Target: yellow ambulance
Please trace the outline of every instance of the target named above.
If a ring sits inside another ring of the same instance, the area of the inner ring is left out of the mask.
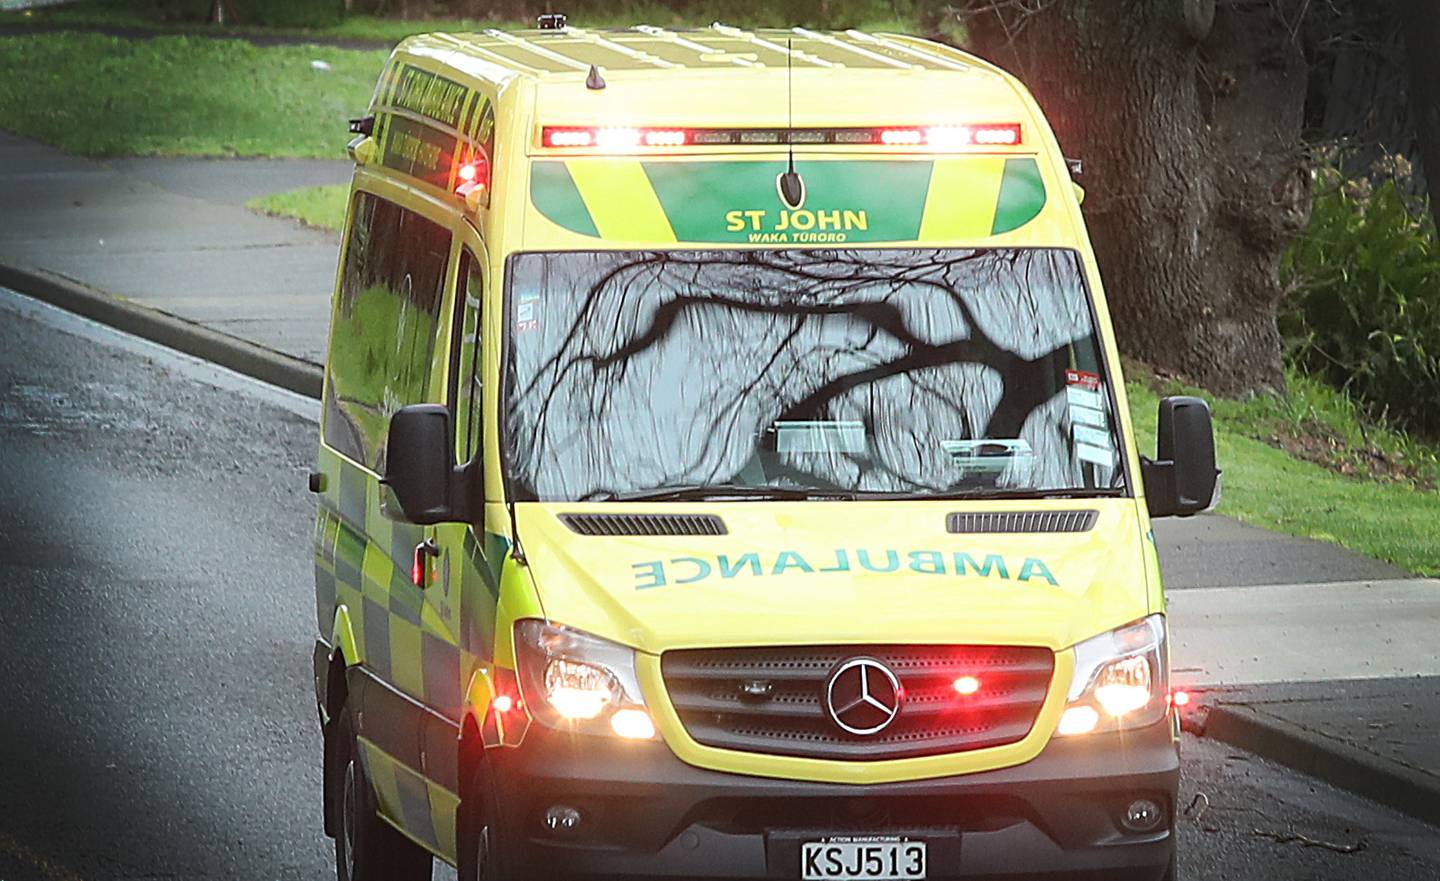
[[[1174,879],[1178,729],[1169,694],[1165,605],[1150,517],[1193,514],[1210,505],[1218,481],[1208,409],[1194,398],[1163,402],[1156,458],[1138,453],[1101,283],[1065,158],[1035,102],[1013,77],[961,51],[909,36],[850,32],[575,28],[552,16],[534,31],[412,37],[393,52],[350,147],[356,164],[335,294],[317,473],[315,683],[324,737],[324,814],[342,881],[427,880],[436,857],[472,881],[590,877],[660,878],[931,879],[1047,872],[1059,877]]]

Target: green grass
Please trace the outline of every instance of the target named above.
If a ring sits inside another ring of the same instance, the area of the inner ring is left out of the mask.
[[[1161,394],[1199,394],[1211,402],[1215,414],[1218,454],[1224,474],[1220,513],[1272,530],[1334,543],[1420,574],[1440,577],[1440,495],[1434,488],[1440,472],[1440,448],[1370,423],[1348,398],[1312,379],[1292,375],[1287,398],[1261,397],[1245,402],[1219,400],[1176,383],[1157,380],[1143,369],[1130,365],[1129,398],[1142,449],[1153,453],[1156,406]]]
[[[233,5],[241,13],[234,23],[222,27],[207,25],[203,19],[210,2],[190,0],[182,5],[183,19],[165,20],[134,6],[94,0],[21,12],[0,12],[0,24],[17,25],[159,29],[183,28],[202,34],[289,34],[326,39],[372,40],[392,43],[414,34],[436,31],[469,32],[487,28],[514,29],[534,28],[534,19],[431,18],[404,20],[359,14],[345,16],[341,21],[314,26],[269,26],[252,11],[247,21],[244,1]],[[704,27],[717,20],[742,27],[789,27],[799,24],[818,27],[859,28],[871,31],[920,33],[914,3],[885,0],[857,0],[809,6],[799,10],[763,0],[699,0],[680,13],[662,2],[637,2],[573,4],[569,18],[571,25],[588,28],[623,27],[641,23],[672,27]],[[298,13],[281,17],[287,21]]]
[[[52,33],[5,37],[0,46],[0,126],[82,155],[178,155],[344,157],[348,117],[363,115],[387,53],[316,46],[255,47],[247,42],[186,37],[129,40],[88,33]],[[330,64],[330,70],[314,70],[312,60]]]
[[[464,33],[490,28],[513,29],[533,27],[533,22],[459,18],[400,20],[367,15],[350,15],[337,23],[318,26],[271,26],[243,21],[224,25],[214,25],[198,20],[162,20],[142,15],[125,8],[93,3],[76,3],[24,12],[0,11],[0,25],[73,28],[77,30],[89,28],[105,28],[165,32],[183,31],[188,35],[202,37],[282,35],[313,38],[317,40],[357,40],[395,43],[409,36],[436,31]],[[609,26],[620,21],[605,20],[591,26]]]
[[[350,186],[342,184],[301,188],[259,197],[247,202],[247,207],[258,212],[279,217],[292,218],[306,225],[338,232],[343,228]]]
[[[694,14],[681,16],[656,4],[635,4],[624,10],[569,16],[569,23],[577,27],[599,29],[648,24],[674,28],[705,27],[715,20],[742,27],[789,27],[796,25],[796,18],[786,15],[783,6],[776,6],[772,14],[736,16],[721,15],[708,17]],[[366,16],[353,16],[333,27],[307,32],[337,38],[396,42],[414,34],[436,31],[463,33],[492,28],[510,30],[534,28],[534,21],[504,21],[461,19],[416,20],[404,21]],[[844,25],[868,31],[915,33],[920,29],[913,18],[892,15],[858,19]]]
[[[359,15],[319,28],[264,28],[242,25],[217,29],[205,24],[158,20],[122,3],[88,2],[24,12],[0,13],[0,24],[83,28],[184,29],[185,34],[129,39],[80,30],[15,34],[0,38],[0,126],[85,156],[158,155],[341,157],[348,136],[345,120],[363,114],[387,54],[383,51],[343,49],[320,45],[256,46],[244,40],[211,39],[224,34],[287,34],[318,39],[372,40],[389,45],[415,33],[529,26],[533,23],[462,19],[395,20]],[[823,4],[799,17],[782,6],[759,0],[693,0],[683,16],[654,1],[608,5],[570,17],[576,26],[603,27],[649,22],[678,27],[704,25],[717,18],[744,26],[778,26],[802,22],[816,26],[856,26],[871,30],[917,31],[912,3],[883,0],[848,0],[831,8]],[[312,68],[312,61],[324,61],[328,70]]]

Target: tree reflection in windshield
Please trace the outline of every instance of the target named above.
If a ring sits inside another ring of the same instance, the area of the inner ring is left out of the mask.
[[[566,252],[518,254],[509,263],[509,369],[507,379],[505,457],[519,499],[589,500],[671,486],[720,484],[873,493],[917,493],[996,489],[1049,491],[1111,488],[1120,477],[1099,346],[1077,253],[1055,249],[918,250],[855,249],[790,251]]]

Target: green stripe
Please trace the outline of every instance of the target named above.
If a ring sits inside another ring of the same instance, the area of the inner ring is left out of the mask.
[[[930,160],[798,161],[797,166],[807,193],[802,210],[789,212],[780,201],[776,180],[787,169],[783,161],[727,161],[698,163],[646,162],[644,168],[680,242],[815,243],[811,235],[842,235],[834,243],[914,241],[918,237],[933,164]],[[767,233],[784,238],[759,239]],[[757,212],[736,216],[733,212]]]
[[[1046,203],[1047,197],[1045,187],[1038,164],[1034,158],[1007,159],[992,234],[997,235],[1017,230],[1038,217]]]
[[[338,596],[337,580],[334,571],[318,563],[315,567],[317,625],[321,633],[328,639],[334,620]]]
[[[428,632],[422,632],[421,637],[421,665],[425,691],[424,700],[426,705],[457,724],[462,712],[460,657],[459,649],[454,645]]]
[[[785,169],[783,161],[643,162],[644,173],[679,242],[719,242],[767,245],[918,241],[934,162],[927,160],[809,160],[796,163],[807,190],[802,210],[790,211],[780,201],[775,180]],[[600,237],[597,225],[566,162],[544,160],[533,165],[530,197],[541,214],[566,229],[585,236]],[[1033,221],[1046,206],[1047,196],[1039,165],[1032,156],[1005,160],[990,236],[1011,232]],[[966,199],[982,195],[978,192],[934,194],[944,199]],[[994,159],[953,160],[988,166]],[[993,185],[983,188],[987,214]],[[963,237],[986,235],[983,225]]]
[[[389,552],[396,568],[403,576],[407,587],[413,589],[414,585],[410,581],[412,564],[416,548],[425,538],[424,528],[416,525],[387,520],[386,521],[391,531],[389,543]]]
[[[531,198],[536,208],[549,219],[568,230],[587,236],[598,237],[599,232],[564,162],[554,161],[543,161],[533,163],[531,177]]]
[[[339,475],[338,504],[340,517],[350,526],[358,530],[365,529],[366,522],[367,475],[357,467],[347,462],[341,462],[339,466]]]
[[[428,788],[423,777],[398,762],[394,768],[396,787],[402,823],[405,830],[433,850],[439,851],[439,841],[435,830],[431,813]]]
[[[363,561],[365,549],[365,542],[363,536],[348,525],[342,524],[337,534],[335,550],[335,571],[339,582],[363,593]]]
[[[478,658],[491,659],[493,652],[501,569],[509,550],[509,541],[496,533],[485,532],[483,536],[484,548],[478,543],[473,530],[467,529],[459,562],[461,622],[460,646]]]
[[[390,612],[417,628],[421,625],[421,607],[423,602],[421,589],[413,584],[410,572],[400,573],[398,565],[392,577],[388,598],[388,607]]]
[[[380,679],[390,682],[392,671],[389,620],[389,609],[366,597],[363,601],[364,637],[363,649],[366,665]]]

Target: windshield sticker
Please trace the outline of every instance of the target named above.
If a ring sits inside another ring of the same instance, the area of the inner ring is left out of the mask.
[[[1008,471],[1012,474],[1016,483],[1025,484],[1030,482],[1035,460],[1033,449],[1028,441],[1022,438],[1007,439],[955,440],[944,440],[939,443],[956,467],[958,478],[996,478]]]
[[[866,452],[867,446],[864,422],[859,421],[777,421],[772,428],[776,452],[784,454],[862,454]]]
[[[1019,582],[1042,581],[1057,587],[1058,582],[1044,561],[1034,557],[1006,558],[999,554],[947,553],[935,550],[917,550],[905,552],[893,549],[879,550],[837,548],[822,555],[806,557],[798,551],[783,550],[773,554],[752,552],[736,555],[687,556],[632,564],[635,590],[645,590],[674,585],[689,585],[707,581],[721,581],[801,574],[831,574],[855,572],[894,573],[904,570],[918,574]]]
[[[534,292],[520,292],[517,297],[516,304],[516,319],[515,330],[519,333],[523,333],[538,330],[540,325],[538,317],[540,295]]]
[[[1105,467],[1114,467],[1116,463],[1116,453],[1108,421],[1106,402],[1102,387],[1102,380],[1097,374],[1075,370],[1066,370],[1067,387],[1066,391],[1077,457],[1082,461]]]
[[[1084,389],[1093,392],[1098,392],[1101,387],[1101,377],[1097,374],[1080,370],[1066,369],[1066,381],[1068,387]]]
[[[531,198],[536,209],[555,224],[580,235],[614,240],[663,242],[714,242],[763,245],[975,240],[1008,233],[1039,217],[1048,199],[1036,159],[979,156],[940,160],[813,160],[796,163],[806,185],[801,206],[783,204],[775,182],[786,167],[784,161],[646,161],[627,157],[537,161],[532,165]]]

